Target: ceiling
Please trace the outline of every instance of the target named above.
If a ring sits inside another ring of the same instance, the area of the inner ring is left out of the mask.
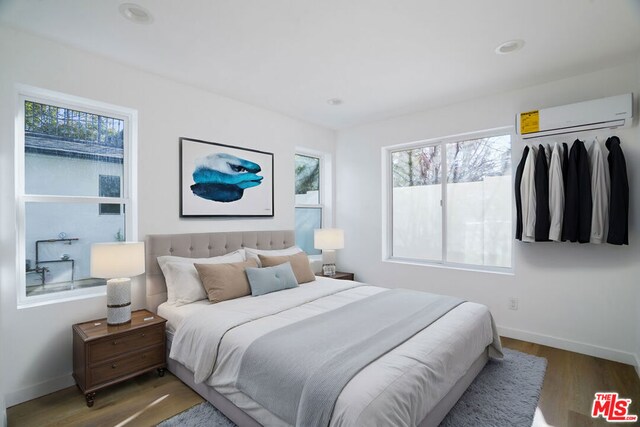
[[[124,19],[118,11],[121,0],[0,0],[0,23],[25,30],[233,98],[329,128],[338,129],[592,71],[634,59],[640,52],[640,0],[493,0],[489,1],[463,0],[130,0],[148,9],[154,18],[152,24],[137,24]],[[506,56],[493,53],[497,45],[513,38],[527,41],[523,49]],[[331,98],[340,98],[344,103],[335,107],[326,102]]]

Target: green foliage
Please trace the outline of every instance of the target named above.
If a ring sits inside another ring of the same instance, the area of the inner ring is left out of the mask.
[[[115,241],[119,242],[123,242],[125,241],[125,237],[124,234],[121,229],[118,229],[117,233],[115,233],[114,237]]]
[[[124,124],[123,120],[98,115],[56,106],[25,101],[25,132],[51,136],[73,141],[87,141],[119,147],[123,147],[123,132]]]
[[[319,191],[319,184],[320,162],[318,158],[300,155],[295,155],[295,178],[296,176],[295,185],[295,194],[305,194],[310,191]]]

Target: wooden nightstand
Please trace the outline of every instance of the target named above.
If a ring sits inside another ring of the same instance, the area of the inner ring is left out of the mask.
[[[342,272],[335,272],[337,273],[333,276],[325,276],[325,275],[321,273],[317,273],[316,276],[323,277],[329,277],[334,279],[343,280],[351,280],[351,281],[355,280],[354,277],[354,273]]]
[[[131,378],[156,368],[162,377],[166,366],[166,356],[165,319],[146,310],[139,310],[132,313],[131,323],[109,327],[106,318],[73,325],[73,376],[78,386],[85,395],[87,406],[93,406],[96,391],[103,388]]]

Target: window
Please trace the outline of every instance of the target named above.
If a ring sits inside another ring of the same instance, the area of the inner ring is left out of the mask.
[[[135,118],[134,111],[38,89],[26,88],[20,91],[19,124],[17,130],[17,154],[18,234],[20,266],[19,305],[31,305],[103,292],[99,287],[105,284],[104,280],[90,278],[90,248],[92,243],[127,240],[135,238],[132,227],[135,210],[131,188],[132,164],[130,157],[132,141],[130,127]]]
[[[470,266],[498,270],[511,268],[512,197],[511,184],[511,135],[505,133],[467,138],[450,138],[388,149],[390,194],[389,258],[435,263],[456,266]]]
[[[310,255],[317,255],[322,254],[320,250],[314,248],[314,229],[322,228],[323,222],[323,209],[321,193],[321,177],[322,161],[321,157],[304,154],[295,154],[295,221],[296,243],[301,248]]]
[[[106,175],[99,175],[99,197],[114,197],[119,198],[121,195],[120,183],[121,181],[120,176]],[[120,215],[120,204],[105,204],[103,203],[99,205],[99,213],[103,215],[111,214]]]

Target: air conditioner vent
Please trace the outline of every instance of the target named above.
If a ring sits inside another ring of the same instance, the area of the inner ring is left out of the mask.
[[[622,95],[576,103],[562,106],[530,111],[521,113],[516,116],[516,129],[523,139],[527,139],[600,129],[626,127],[631,126],[632,116],[633,95],[631,93]]]

